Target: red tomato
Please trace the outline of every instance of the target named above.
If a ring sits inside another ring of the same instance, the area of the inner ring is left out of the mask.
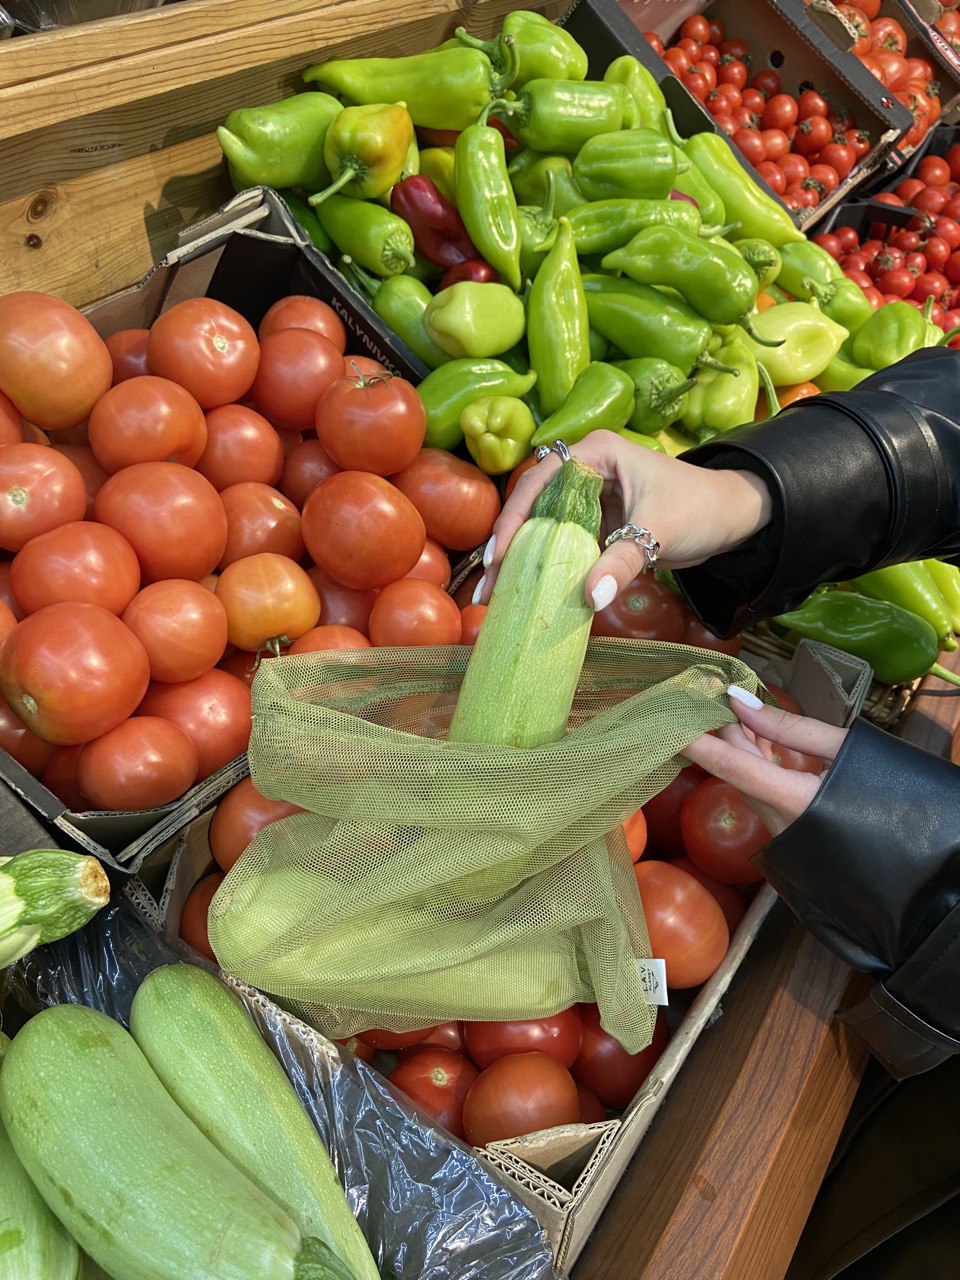
[[[882,68],[884,81],[891,89],[903,91],[907,83],[906,76],[906,61],[902,54],[892,49],[874,46],[870,54]]]
[[[342,649],[371,647],[369,639],[362,633],[352,628],[336,625],[321,625],[313,628],[294,641],[286,651],[286,655]]]
[[[853,147],[844,142],[830,142],[821,151],[817,168],[828,166],[834,170],[837,179],[842,182],[851,172],[856,162],[857,158]]]
[[[192,467],[204,452],[207,436],[204,415],[198,403],[186,390],[170,380],[150,375],[125,380],[105,394],[91,412],[88,429],[90,446],[100,466],[111,474],[137,462],[170,461]]]
[[[943,157],[935,155],[927,155],[920,161],[916,171],[917,179],[927,185],[944,186],[951,181],[951,169],[947,160]]]
[[[898,229],[893,231],[888,242],[891,247],[896,248],[906,254],[913,253],[919,248],[920,240],[918,233],[905,229]]]
[[[423,550],[427,531],[421,514],[402,490],[381,477],[362,472],[337,472],[320,483],[310,493],[303,507],[302,532],[308,550],[315,563],[344,584],[358,590],[381,587],[402,577],[417,563]]]
[[[905,299],[911,297],[916,281],[915,276],[908,270],[904,268],[893,268],[882,271],[877,278],[877,287],[885,294],[893,294],[898,297]]]
[[[809,164],[802,156],[795,153],[791,153],[776,162],[783,172],[787,185],[794,185],[801,182],[809,176]]]
[[[273,333],[288,328],[310,329],[327,338],[342,355],[346,347],[346,331],[340,318],[332,307],[316,298],[304,295],[291,295],[281,299],[268,309],[259,325],[258,336],[261,342]]]
[[[843,135],[845,143],[853,148],[855,163],[868,154],[871,149],[871,140],[869,134],[865,131],[852,128],[844,131]]]
[[[750,163],[755,165],[763,162],[767,157],[767,152],[760,134],[757,130],[741,128],[732,136],[732,141]]]
[[[196,781],[199,767],[198,755],[193,743],[184,731],[174,724],[158,717],[135,716],[83,746],[77,763],[77,779],[81,792],[93,809],[135,811],[163,806],[182,796]]]
[[[250,689],[244,682],[216,668],[193,680],[180,683],[152,683],[139,707],[139,714],[161,716],[182,728],[192,740],[198,752],[199,764],[198,781],[202,781],[224,765],[243,755],[247,748],[251,727]]]
[[[693,63],[699,60],[702,42],[687,38],[680,38],[676,43],[674,47],[681,49],[686,53]]]
[[[783,172],[776,163],[765,160],[756,166],[758,175],[762,178],[775,194],[782,195],[786,189],[786,179]]]
[[[651,1044],[634,1055],[627,1053],[617,1040],[601,1027],[598,1007],[594,1004],[581,1004],[580,1009],[583,1032],[582,1048],[571,1070],[578,1084],[589,1089],[603,1105],[613,1110],[622,1110],[629,1105],[647,1078],[669,1041],[670,1035],[662,1010],[657,1011]]]
[[[209,941],[207,924],[210,904],[213,897],[225,877],[219,873],[212,873],[200,880],[191,891],[185,902],[180,922],[180,938],[196,951],[216,964],[216,958]]]
[[[629,853],[633,862],[638,861],[644,854],[647,844],[647,829],[646,818],[641,808],[624,821],[623,826],[624,835]]]
[[[41,777],[57,750],[53,745],[34,734],[12,710],[4,697],[0,696],[0,747],[5,751],[25,769],[36,777]]]
[[[211,852],[220,869],[225,872],[230,870],[258,832],[271,823],[288,816],[304,812],[302,808],[286,801],[267,798],[258,791],[250,777],[246,777],[229,789],[218,803],[209,828],[208,837]]]
[[[728,56],[722,56],[717,71],[717,83],[731,83],[742,91],[746,87],[747,77],[747,66],[740,60]]]
[[[479,1072],[475,1066],[457,1053],[442,1047],[417,1047],[405,1057],[387,1078],[390,1082],[430,1116],[439,1125],[457,1138],[464,1139],[463,1114],[464,1101]]]
[[[687,612],[680,598],[670,590],[658,583],[652,575],[641,574],[630,583],[609,606],[595,614],[591,630],[592,635],[678,642],[683,634]]]
[[[935,234],[924,242],[923,255],[929,268],[933,271],[941,271],[948,261],[952,252],[952,246],[943,238]],[[937,219],[942,222],[947,220]]]
[[[731,937],[745,914],[747,904],[741,892],[734,886],[717,880],[703,872],[692,860],[685,856],[675,860],[672,865],[684,871],[702,884],[718,902],[724,915]]]
[[[422,402],[411,382],[388,375],[370,379],[361,377],[343,377],[331,385],[316,405],[315,423],[318,439],[337,466],[347,470],[366,471],[385,476],[401,471],[415,460],[422,446],[426,427],[426,417]]]
[[[461,1027],[467,1053],[479,1068],[484,1069],[496,1061],[509,1055],[533,1052],[547,1054],[569,1069],[579,1055],[582,1041],[580,1014],[576,1006],[549,1017],[532,1020],[493,1022],[465,1021]]]
[[[309,329],[285,328],[272,333],[261,341],[259,368],[249,394],[256,408],[277,427],[303,431],[314,429],[317,402],[337,380],[344,378],[345,368],[342,354],[329,339]]]
[[[941,215],[934,220],[934,231],[936,236],[945,241],[952,252],[960,247],[960,225],[955,218]]]
[[[857,7],[864,13],[868,20],[872,21],[877,15],[879,11],[881,0],[858,0]]]
[[[956,251],[951,256],[944,269],[944,273],[948,280],[955,286],[960,284],[960,251]]]
[[[369,633],[372,644],[381,646],[448,645],[460,643],[461,621],[459,608],[449,595],[431,582],[410,578],[405,578],[384,586],[379,593],[371,611],[369,622]]]
[[[10,570],[11,585],[25,613],[33,613],[49,605],[64,602],[82,602],[98,605],[119,616],[127,607],[140,587],[140,569],[135,553],[126,540],[112,528],[89,521],[76,521],[31,539],[13,560]]]
[[[808,89],[800,94],[797,101],[798,109],[798,120],[802,121],[815,116],[825,117],[829,115],[830,108],[826,99],[814,89]]]
[[[417,563],[404,577],[419,579],[430,582],[442,589],[448,588],[451,578],[451,566],[445,551],[438,543],[428,537],[425,542],[424,549]]]
[[[430,1032],[428,1036],[417,1045],[399,1052],[399,1057],[403,1059],[415,1053],[420,1049],[428,1046],[450,1050],[466,1057],[466,1050],[463,1043],[462,1032],[462,1022],[448,1022],[440,1024]]]
[[[662,40],[659,36],[651,32],[644,32],[644,37],[647,41],[652,49],[662,58],[665,52]]]
[[[761,113],[761,123],[764,129],[776,128],[784,131],[791,125],[796,123],[798,119],[798,106],[795,98],[788,94],[778,92],[767,100]]]
[[[790,140],[782,129],[763,129],[760,134],[767,160],[774,161],[787,154],[790,149]]]
[[[207,435],[206,447],[194,467],[219,491],[241,482],[257,482],[268,485],[276,485],[281,476],[285,461],[281,437],[266,419],[253,410],[240,405],[226,405],[209,411],[205,416]]]
[[[665,961],[668,987],[682,989],[701,985],[716,971],[728,949],[729,931],[720,906],[704,887],[687,874],[668,863],[644,859],[633,865],[640,894],[652,955]]]
[[[701,47],[700,58],[701,61],[710,63],[715,69],[719,64],[721,55],[716,47],[710,43],[706,43]]]
[[[716,91],[719,97],[728,99],[728,110],[732,110],[743,105],[741,91],[731,84],[725,83],[718,86]]]
[[[685,19],[680,28],[680,37],[689,38],[702,45],[711,42],[710,22],[700,14],[696,14]]]
[[[691,68],[691,73],[695,73],[700,75],[706,80],[708,88],[708,93],[717,87],[717,70],[713,63],[704,59],[694,62]]]
[[[665,61],[676,76],[681,77],[690,69],[691,61],[687,54],[682,49],[676,48],[668,48],[663,56]]]
[[[825,116],[817,114],[805,116],[801,119],[793,145],[796,151],[803,156],[808,156],[818,154],[829,144],[832,137],[832,130]]]
[[[377,594],[376,590],[355,590],[343,585],[319,567],[313,566],[307,572],[321,599],[321,620],[324,625],[335,625],[349,627],[366,634],[371,610]]]
[[[766,106],[766,101],[763,96],[758,90],[750,88],[743,88],[741,92],[742,106],[751,112],[755,118],[757,123],[759,123],[759,118]]]
[[[926,187],[921,191],[917,192],[910,201],[911,205],[922,213],[933,215],[938,215],[949,200],[949,194],[941,187]]]
[[[524,472],[537,464],[537,458],[535,452],[517,466],[511,473],[506,485],[504,496],[505,500],[510,497],[518,481]]]
[[[375,1050],[362,1042],[355,1036],[344,1040],[337,1040],[333,1043],[344,1047],[357,1058],[367,1063],[371,1063],[375,1055]]]
[[[310,438],[296,445],[287,455],[278,488],[297,508],[302,508],[310,492],[322,480],[335,473],[338,469],[318,439]]]
[[[99,491],[95,504],[95,519],[119,531],[134,548],[140,562],[143,581],[150,582],[172,577],[198,579],[209,573],[218,563],[226,545],[227,519],[219,494],[203,476],[179,464],[163,462],[148,462],[128,467],[109,478]]]
[[[826,233],[822,233],[813,237],[813,242],[828,252],[838,263],[842,255],[842,247],[840,239],[836,234]]]
[[[87,801],[80,791],[77,775],[77,765],[80,754],[84,748],[84,744],[55,749],[42,773],[42,784],[63,803],[70,812],[79,813],[87,807]]]
[[[93,520],[96,495],[107,478],[107,473],[98,463],[89,447],[78,444],[60,443],[57,437],[56,442],[51,447],[74,465],[80,473],[84,483],[86,498],[86,520]]]
[[[221,570],[238,560],[264,552],[271,552],[299,561],[305,549],[301,531],[301,515],[291,501],[271,486],[254,482],[243,482],[224,489],[220,496],[227,515],[228,530],[227,543],[218,565]]]
[[[577,1087],[580,1103],[580,1123],[585,1124],[600,1123],[607,1120],[607,1112],[603,1105],[594,1093],[578,1082]]]
[[[918,277],[914,285],[913,297],[923,303],[928,297],[932,297],[938,302],[944,305],[948,305],[952,292],[949,282],[944,275],[936,271],[930,271]]]
[[[730,113],[725,111],[719,111],[714,115],[715,123],[727,136],[732,138],[740,129],[740,125]]]
[[[227,643],[227,620],[223,605],[214,593],[194,581],[182,579],[167,579],[148,586],[135,595],[123,613],[122,620],[143,644],[149,658],[151,679],[158,682],[173,683],[195,679],[214,667],[222,657]]]
[[[483,619],[487,611],[488,606],[471,604],[461,609],[461,633],[460,644],[471,645],[475,644]]]
[[[0,547],[17,552],[33,538],[70,522],[83,520],[86,511],[87,499],[83,478],[76,466],[59,452],[47,446],[29,443],[14,444],[0,448]]]
[[[579,1123],[580,1102],[576,1084],[567,1069],[547,1054],[535,1052],[514,1054],[499,1059],[481,1073],[470,1088],[464,1103],[463,1122],[466,1139],[474,1146],[484,1147],[492,1142],[563,1125]]]
[[[722,55],[726,55],[745,61],[749,59],[750,52],[748,44],[743,40],[737,37],[728,38],[720,41],[714,40],[713,42],[718,44]]]
[[[376,1050],[394,1051],[421,1044],[436,1030],[436,1026],[432,1026],[409,1032],[395,1032],[379,1029],[372,1029],[358,1033],[356,1038],[363,1043]]]
[[[272,552],[262,552],[234,561],[223,570],[217,583],[216,593],[226,613],[229,642],[238,648],[255,654],[263,647],[274,648],[279,644],[288,644],[317,625],[321,609],[320,598],[306,571],[288,557]]]
[[[752,856],[769,842],[770,834],[736,789],[716,778],[711,778],[704,782],[684,800],[680,819],[681,831],[687,855],[709,875],[725,883],[736,884],[756,883],[763,879],[762,873],[751,861]]]
[[[490,478],[478,468],[441,449],[424,448],[410,465],[393,477],[393,482],[421,514],[428,535],[445,547],[457,550],[471,550],[488,539],[500,510],[500,500],[496,487]]]
[[[856,268],[844,267],[843,270],[845,277],[851,280],[865,290],[871,288],[872,284],[871,277],[862,270]]]
[[[902,54],[906,54],[907,44],[907,38],[903,27],[895,19],[888,17],[879,17],[871,22],[870,30],[874,45],[874,49],[886,48]]]
[[[482,566],[478,566],[470,570],[455,591],[453,598],[462,610],[471,604],[473,595],[483,573]],[[2,562],[0,562],[0,588],[2,588]]]
[[[708,777],[698,766],[690,765],[683,768],[675,779],[643,806],[648,835],[648,847],[665,855],[678,856],[685,852],[680,829],[680,811],[686,796]]]
[[[781,92],[781,78],[775,70],[766,69],[757,73],[751,81],[751,86],[761,92],[768,101]]]
[[[150,373],[147,357],[147,344],[149,336],[149,329],[135,328],[117,331],[104,340],[111,357],[113,385],[134,377],[143,376]]]
[[[205,410],[241,400],[251,388],[257,371],[260,354],[256,335],[250,325],[240,314],[224,304],[211,298],[202,297],[183,301],[173,306],[153,323],[148,344],[148,358],[152,374],[168,378],[186,388]]]
[[[10,583],[11,561],[0,561],[0,600],[8,606],[16,619],[20,620],[25,616],[22,606],[15,596]]]
[[[925,135],[929,127],[929,116],[927,112],[922,110],[915,110],[914,115],[914,123],[904,135],[902,140],[904,148],[909,149],[918,145]],[[904,94],[894,94],[900,100],[904,98]],[[940,190],[936,188],[927,190]]]
[[[19,620],[10,607],[5,601],[0,600],[0,644],[5,640],[7,635],[13,630]]]
[[[862,10],[851,4],[841,4],[837,6],[839,11],[855,29],[857,37],[851,51],[856,57],[867,53],[871,50],[873,43],[869,22]]]
[[[112,384],[113,368],[109,350],[88,320],[76,309],[60,299],[37,292],[15,292],[0,297],[0,392],[6,394],[27,421],[48,432],[72,427],[87,418],[94,405]]]
[[[692,70],[682,72],[681,80],[690,93],[700,102],[704,102],[710,89],[709,81],[704,75]]]
[[[848,253],[855,249],[859,243],[857,231],[853,226],[840,226],[835,229],[834,233],[840,244],[842,253]]]
[[[727,639],[718,637],[701,624],[692,613],[688,613],[680,642],[689,645],[699,648],[724,653],[734,657],[738,656],[742,647],[742,637],[738,634]],[[786,407],[782,402],[780,407]]]
[[[15,406],[8,396],[0,392],[0,447],[12,444],[22,443],[24,438],[24,432],[22,419]]]
[[[96,605],[72,602],[50,605],[30,615],[11,632],[0,650],[0,689],[12,708],[37,735],[56,745],[72,745],[92,740],[116,726],[134,712],[149,683],[149,662],[142,644],[113,613]]]
[[[960,182],[960,143],[954,143],[947,152],[945,158],[950,170],[951,179],[956,182]]]
[[[788,186],[785,196],[790,197],[794,200],[796,208],[808,208],[816,206],[819,202],[820,197],[818,192],[813,185],[808,185],[812,181],[808,178],[801,183]]]

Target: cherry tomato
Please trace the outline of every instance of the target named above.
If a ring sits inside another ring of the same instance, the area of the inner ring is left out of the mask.
[[[450,645],[459,643],[461,635],[461,620],[459,608],[449,595],[431,582],[407,577],[384,586],[378,594],[369,618],[369,633],[372,644],[381,646]]]
[[[17,552],[33,538],[71,522],[83,520],[86,512],[87,498],[83,478],[77,467],[58,451],[44,445],[29,443],[13,443],[0,448],[0,547]]]
[[[180,938],[199,953],[216,964],[216,958],[209,941],[207,924],[210,904],[215,893],[225,878],[222,873],[212,873],[200,880],[191,891],[186,900],[181,917],[180,930]]]
[[[870,32],[873,39],[875,49],[886,48],[902,54],[906,54],[907,44],[907,38],[903,27],[895,19],[888,17],[878,17],[871,22]]]
[[[791,125],[796,123],[798,119],[798,103],[790,94],[776,93],[766,101],[761,116],[761,123],[764,129],[775,128],[785,130]]]
[[[682,82],[691,94],[699,101],[704,102],[710,87],[707,78],[699,73],[691,70],[683,73],[681,77]]]
[[[230,870],[258,832],[270,823],[305,810],[289,802],[267,798],[258,791],[251,778],[246,777],[229,789],[217,805],[209,828],[208,837],[211,852],[220,869],[225,872]]]
[[[700,60],[709,63],[715,68],[719,65],[721,55],[718,48],[710,43],[706,43],[701,47]]]
[[[923,274],[916,279],[912,297],[922,303],[931,296],[942,305],[948,305],[952,292],[949,282],[944,275],[937,271],[930,271]]]
[[[863,271],[859,269],[845,267],[842,272],[846,278],[851,280],[865,290],[870,289],[873,283],[870,277]]]
[[[362,472],[337,472],[324,480],[311,491],[303,507],[302,532],[307,549],[315,563],[345,585],[361,590],[383,586],[400,578],[414,567],[423,551],[427,531],[421,514],[402,490],[381,477]]]
[[[334,625],[326,625],[312,628],[292,643],[286,651],[286,655],[351,648],[371,648],[369,638],[353,628]]]
[[[741,90],[742,106],[748,110],[757,118],[757,123],[759,123],[759,119],[766,106],[766,101],[763,96],[758,90],[749,87]]]
[[[216,665],[223,655],[227,644],[227,617],[218,596],[196,582],[183,579],[168,579],[149,585],[135,595],[123,613],[123,621],[144,646],[149,659],[151,680],[162,682],[178,682],[195,679]]]
[[[464,1101],[479,1072],[475,1066],[457,1053],[442,1047],[418,1047],[411,1051],[387,1077],[390,1082],[430,1116],[438,1124],[457,1138],[464,1139],[463,1112]]]
[[[758,175],[762,178],[775,194],[782,195],[786,189],[786,179],[783,172],[775,162],[765,160],[756,166]]]
[[[947,151],[945,158],[950,170],[951,178],[953,181],[960,182],[960,143],[954,143]]]
[[[436,1030],[436,1025],[408,1032],[395,1032],[379,1029],[371,1029],[358,1033],[356,1038],[363,1043],[376,1050],[394,1051],[421,1044]]]
[[[751,81],[751,87],[761,92],[768,101],[781,92],[781,78],[775,70],[766,69],[757,73]]]
[[[112,612],[93,604],[72,602],[49,605],[28,616],[10,633],[0,650],[0,689],[12,709],[36,735],[56,745],[75,745],[106,733],[134,712],[149,684],[149,663],[143,645]]]
[[[818,167],[828,166],[833,169],[839,181],[843,181],[850,173],[856,163],[857,158],[853,147],[845,142],[837,142],[833,141],[824,146],[820,154]],[[833,186],[827,189],[833,190]]]
[[[739,38],[733,37],[734,38],[724,39],[718,41],[714,39],[713,43],[718,44],[721,54],[745,61],[749,60],[750,53],[749,46],[746,42]]]
[[[933,155],[927,155],[920,161],[916,171],[916,175],[918,180],[929,186],[945,186],[952,178],[950,165],[944,157]]]
[[[759,882],[764,877],[749,859],[770,840],[769,832],[736,789],[716,778],[710,778],[686,798],[681,811],[680,824],[687,855],[709,875],[725,883],[740,884]]]
[[[715,123],[728,137],[732,138],[742,127],[736,119],[727,111],[719,111],[714,116]]]
[[[463,1125],[467,1142],[483,1148],[492,1142],[580,1121],[580,1103],[577,1087],[569,1071],[555,1059],[544,1053],[535,1052],[510,1055],[497,1060],[477,1077],[466,1096],[463,1112]]]
[[[659,36],[651,32],[645,32],[644,37],[650,45],[651,48],[662,58],[665,52],[663,43]]]
[[[594,1003],[579,1006],[583,1031],[582,1048],[571,1070],[577,1083],[589,1089],[603,1105],[613,1110],[621,1110],[628,1106],[642,1086],[671,1038],[662,1010],[657,1011],[651,1044],[636,1054],[628,1054],[617,1040],[601,1028],[599,1010]]]
[[[695,73],[703,76],[707,83],[708,87],[708,93],[717,87],[717,70],[711,62],[702,60],[698,60],[693,62],[691,69],[691,73]]]
[[[196,749],[184,731],[172,723],[158,717],[134,716],[81,748],[77,765],[77,780],[82,794],[93,809],[135,811],[163,806],[182,796],[195,782],[200,764]]]
[[[830,110],[829,104],[823,96],[813,89],[808,89],[800,94],[797,101],[798,109],[798,120],[802,122],[809,118],[817,116],[828,117]]]
[[[751,164],[757,164],[763,162],[767,157],[766,147],[758,130],[741,128],[733,136],[732,141]]]
[[[791,153],[776,162],[783,172],[787,185],[792,186],[800,183],[809,176],[810,166],[803,156],[795,153]]]
[[[284,468],[284,453],[280,435],[264,417],[253,410],[240,405],[227,405],[211,410],[205,415],[206,429],[206,446],[194,466],[219,492],[234,484],[249,481],[275,486]]]
[[[199,762],[198,781],[202,781],[224,765],[243,755],[247,748],[251,727],[250,689],[244,682],[225,672],[216,668],[193,680],[179,683],[152,683],[139,707],[139,714],[161,716],[182,728],[197,748]]]
[[[732,885],[721,882],[706,874],[693,862],[685,856],[675,860],[671,865],[683,870],[703,885],[719,904],[732,937],[745,913],[747,904],[741,892]]]
[[[320,398],[316,405],[315,422],[318,440],[338,467],[347,470],[366,471],[385,476],[401,471],[413,462],[422,447],[426,426],[426,417],[422,402],[411,382],[389,376],[371,379],[347,376],[333,383]]]
[[[461,1024],[466,1053],[483,1070],[499,1059],[512,1054],[539,1052],[550,1056],[569,1069],[580,1053],[582,1039],[580,1014],[576,1006],[549,1017],[528,1021],[476,1022],[466,1021]]]
[[[340,318],[332,307],[316,298],[304,295],[291,295],[281,299],[270,307],[261,321],[258,330],[258,337],[261,342],[273,333],[283,329],[292,328],[310,329],[328,339],[342,355],[346,347],[346,331]]]
[[[842,245],[840,239],[836,234],[826,233],[822,233],[813,237],[814,242],[832,256],[838,263],[842,255]]]
[[[675,779],[643,806],[648,835],[647,848],[668,856],[679,856],[685,852],[680,829],[680,811],[686,796],[708,777],[698,766],[690,765],[682,769]]]
[[[227,541],[227,517],[219,494],[203,476],[180,464],[164,462],[146,462],[127,467],[110,477],[97,494],[94,511],[96,520],[115,529],[127,539],[140,561],[142,579],[145,583],[173,577],[197,580],[211,571],[221,559]],[[0,469],[3,463],[6,451],[0,451]]]
[[[832,130],[825,116],[818,114],[802,116],[793,144],[795,149],[800,155],[807,156],[818,154],[829,144],[832,136]]]
[[[851,4],[838,4],[837,9],[856,30],[856,39],[850,51],[857,57],[870,51],[873,45],[873,39],[871,34],[869,21],[860,9]]]
[[[915,208],[921,212],[935,216],[941,212],[945,204],[949,202],[949,194],[941,187],[927,187],[915,194],[910,203]]]
[[[668,987],[683,989],[700,985],[710,977],[722,961],[729,945],[729,932],[720,905],[701,884],[669,863],[643,859],[633,867],[639,890],[653,957],[665,960]]]
[[[820,162],[811,165],[811,173],[806,182],[815,184],[816,189],[825,194],[832,192],[839,184],[840,179],[837,170],[828,163]],[[830,151],[828,146],[824,151]]]
[[[955,251],[951,256],[944,269],[944,273],[949,282],[955,286],[960,284],[960,251]]]
[[[877,289],[870,287],[866,287],[864,292],[873,309],[876,310],[884,304],[884,298]]]
[[[871,149],[871,142],[869,134],[865,131],[851,128],[843,132],[844,142],[854,150],[854,164],[868,154]]]
[[[798,208],[808,208],[816,206],[819,202],[819,192],[812,186],[807,185],[810,181],[809,177],[801,183],[796,183],[788,186],[786,194],[795,200]]]
[[[593,635],[678,642],[682,636],[686,620],[686,611],[679,597],[656,581],[652,575],[641,574],[621,592],[612,603],[595,614],[591,630]]]
[[[393,477],[393,483],[413,504],[423,518],[427,534],[444,547],[462,551],[471,550],[487,540],[500,510],[500,501],[495,484],[478,468],[442,450],[425,447],[410,465]]]
[[[39,737],[29,729],[10,707],[5,698],[0,695],[0,747],[25,769],[36,777],[44,773],[56,751],[54,745]]]
[[[722,56],[717,71],[717,83],[731,83],[742,91],[746,87],[747,77],[747,68],[743,62],[729,56]]]
[[[683,50],[691,60],[691,64],[699,60],[702,42],[688,38],[682,37],[676,42],[675,47]]]
[[[912,295],[917,278],[907,268],[891,268],[881,272],[877,278],[877,286],[883,294],[893,294],[900,298],[906,299]]]
[[[60,299],[38,292],[13,292],[0,297],[0,389],[27,421],[47,432],[73,427],[87,418],[94,405],[112,384],[113,368],[109,350],[90,323],[78,310]]]
[[[934,232],[937,237],[946,243],[951,253],[960,248],[960,224],[955,219],[941,215],[936,218],[934,224]],[[926,245],[923,251],[926,252]]]
[[[446,589],[449,585],[451,578],[451,568],[449,559],[441,546],[432,539],[428,537],[419,560],[405,577],[429,581],[439,588]]]
[[[742,106],[742,96],[741,91],[731,84],[726,83],[717,85],[716,93],[720,96],[728,100],[730,110]]]
[[[677,77],[681,77],[690,70],[691,65],[691,61],[687,54],[681,49],[677,48],[668,48],[663,56],[665,61]]]
[[[888,242],[890,246],[900,249],[905,254],[913,253],[919,248],[920,242],[919,233],[901,228],[893,231]]]
[[[790,141],[784,131],[780,129],[763,129],[760,134],[760,138],[763,145],[766,160],[775,161],[790,151]]]
[[[321,608],[320,598],[306,571],[285,555],[263,551],[234,561],[223,570],[216,585],[216,593],[226,613],[229,642],[237,648],[256,653],[261,647],[293,641],[317,625]]]
[[[335,625],[349,627],[366,634],[371,610],[377,594],[376,590],[355,590],[343,585],[321,568],[313,566],[307,572],[317,591],[321,601],[321,620],[324,625]]]
[[[113,385],[134,377],[150,374],[147,358],[147,344],[149,336],[149,329],[136,329],[119,330],[104,340],[111,357]]]
[[[840,226],[835,229],[834,234],[840,242],[842,252],[846,253],[855,249],[859,242],[857,232],[855,228],[851,226]]]
[[[927,239],[924,244],[923,253],[929,268],[933,271],[940,271],[948,261],[953,250],[950,244],[942,237],[935,235]],[[937,219],[942,222],[946,220]]]
[[[711,42],[711,35],[710,24],[706,18],[699,14],[688,17],[680,26],[680,36],[685,39],[691,39],[702,45]]]
[[[623,823],[624,835],[632,861],[636,862],[643,856],[647,843],[647,827],[645,815],[641,807]]]

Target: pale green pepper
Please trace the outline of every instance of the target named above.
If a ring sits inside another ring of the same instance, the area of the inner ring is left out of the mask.
[[[453,358],[482,358],[501,354],[515,346],[524,335],[526,317],[523,302],[506,285],[468,281],[461,281],[436,294],[424,312],[423,321],[427,336]]]
[[[696,374],[693,388],[689,391],[686,408],[680,420],[684,428],[701,441],[753,421],[759,392],[759,376],[756,361],[746,334],[738,332],[718,351],[717,359],[733,371],[723,372],[714,368],[701,368]]]
[[[455,204],[454,171],[454,147],[432,147],[420,151],[420,173],[430,178],[445,198]]]
[[[528,406],[519,398],[508,396],[487,396],[474,401],[463,410],[460,417],[460,426],[468,449],[476,464],[487,474],[497,475],[509,472],[528,456],[535,427],[534,418]]]
[[[780,342],[778,346],[763,346],[747,338],[748,346],[757,361],[763,365],[775,386],[784,386],[815,379],[824,372],[848,337],[848,331],[824,315],[814,303],[792,302],[771,307],[752,318],[752,328],[761,339]]]

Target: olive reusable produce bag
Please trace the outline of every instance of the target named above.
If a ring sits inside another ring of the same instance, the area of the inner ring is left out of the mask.
[[[736,659],[661,642],[592,641],[564,739],[532,750],[444,741],[470,651],[467,647],[359,650],[276,658],[263,664],[253,684],[254,725],[249,752],[252,778],[259,791],[307,810],[264,827],[231,871],[210,904],[209,937],[222,968],[274,997],[305,1021],[338,1039],[370,1027],[405,1030],[455,1019],[494,1020],[544,1017],[582,1001],[597,1001],[604,1027],[633,1053],[650,1042],[654,1012],[645,1000],[635,959],[650,952],[632,865],[619,824],[677,775],[682,750],[699,734],[733,721],[724,694],[731,681],[756,689],[756,675]]]

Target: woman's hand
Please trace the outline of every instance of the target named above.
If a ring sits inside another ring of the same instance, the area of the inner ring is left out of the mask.
[[[710,773],[737,788],[774,836],[779,834],[805,811],[816,795],[824,776],[783,768],[771,761],[771,742],[824,760],[824,771],[835,758],[848,731],[768,706],[738,686],[728,688],[731,706],[741,723],[723,727],[714,735],[704,734],[683,751],[686,757]]]
[[[759,477],[745,473],[704,469],[627,442],[615,433],[599,430],[570,448],[570,452],[603,475],[604,535],[627,523],[647,528],[661,544],[659,566],[669,569],[689,567],[741,544],[769,522],[772,504],[766,484]],[[500,565],[513,536],[528,517],[534,501],[562,463],[554,453],[524,473],[496,523],[484,556],[485,575],[474,594],[475,604],[488,599]],[[604,551],[586,579],[586,596],[592,608],[605,608],[645,567],[644,551],[634,542],[622,538]]]

